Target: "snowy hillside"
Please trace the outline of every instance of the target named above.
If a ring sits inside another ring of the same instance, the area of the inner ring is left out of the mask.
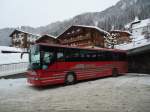
[[[135,15],[136,16],[140,17],[140,19],[145,19],[150,17],[150,0],[120,0],[116,5],[112,6],[101,12],[94,12],[84,13],[76,16],[70,19],[63,21],[59,21],[49,24],[48,25],[35,28],[27,26],[24,26],[20,27],[21,30],[32,33],[39,34],[50,34],[56,36],[60,35],[63,32],[69,27],[72,25],[81,25],[98,26],[98,27],[107,31],[111,30],[112,26],[114,26],[114,28],[119,30],[122,29],[123,29],[124,25],[134,20]],[[0,45],[11,45],[11,39],[9,36],[15,28],[6,28],[4,29],[0,29]]]

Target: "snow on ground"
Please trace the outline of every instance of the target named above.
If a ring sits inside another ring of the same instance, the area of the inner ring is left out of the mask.
[[[70,111],[77,112],[81,112],[85,111],[90,112],[142,112],[149,112],[150,110],[150,75],[130,73],[124,76],[120,76],[115,78],[110,77],[91,81],[86,81],[78,83],[74,85],[68,86],[51,86],[43,88],[37,88],[33,87],[27,83],[25,78],[21,79],[4,79],[0,80],[0,112],[13,112],[11,111],[20,112],[28,112],[26,111],[33,112],[72,112]]]

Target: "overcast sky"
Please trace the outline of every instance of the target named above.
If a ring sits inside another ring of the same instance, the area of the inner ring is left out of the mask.
[[[0,28],[9,27],[16,27],[24,25],[29,26],[35,27],[42,26],[58,21],[62,21],[66,19],[69,19],[79,14],[86,12],[99,12],[111,6],[116,4],[119,0],[0,0]]]

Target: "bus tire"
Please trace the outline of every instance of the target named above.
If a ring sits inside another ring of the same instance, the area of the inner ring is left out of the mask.
[[[118,70],[117,68],[113,68],[112,71],[112,75],[113,77],[117,77],[119,75]]]
[[[76,81],[76,77],[74,72],[71,72],[67,73],[67,74],[65,78],[65,84],[70,85],[75,83]]]

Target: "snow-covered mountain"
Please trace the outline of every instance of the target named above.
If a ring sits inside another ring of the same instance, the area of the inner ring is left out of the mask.
[[[57,36],[65,30],[71,25],[79,25],[77,24],[84,25],[88,25],[93,26],[91,25],[97,26],[103,29],[108,31],[111,30],[112,26],[117,30],[118,29],[123,29],[125,24],[126,24],[134,20],[135,16],[137,16],[140,18],[138,19],[143,19],[150,18],[150,0],[120,0],[117,4],[113,6],[108,8],[105,10],[100,12],[88,13],[81,14],[76,16],[71,19],[64,21],[60,22],[60,21],[44,26],[38,27],[39,28],[34,28],[26,26],[22,26],[21,29],[32,33],[46,34],[50,34],[56,36]],[[12,30],[8,29],[1,29],[0,32],[0,45],[9,45],[11,44],[10,37],[8,37],[8,36]]]

